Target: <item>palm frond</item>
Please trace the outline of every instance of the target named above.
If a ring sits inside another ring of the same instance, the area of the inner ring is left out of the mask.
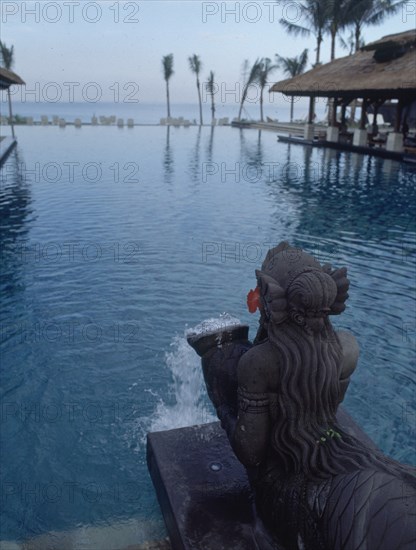
[[[304,72],[308,61],[308,51],[306,48],[299,56],[288,58],[281,57],[280,55],[276,54],[276,58],[280,67],[281,67],[284,73],[292,78],[301,74]]]
[[[346,16],[348,20],[348,24],[354,23],[359,23],[367,25],[378,25],[387,17],[396,14],[408,0],[348,0],[346,7]]]
[[[400,9],[408,0],[401,0],[396,2],[389,0],[381,0],[377,2],[374,2],[374,6],[372,12],[369,13],[365,23],[368,25],[377,25],[383,22],[388,16],[395,15]]]
[[[174,73],[173,68],[173,54],[168,54],[168,55],[162,57],[162,67],[164,75],[164,80],[168,81]]]
[[[9,70],[11,69],[14,63],[14,46],[11,46],[9,49],[4,42],[0,41],[0,54],[1,62],[4,67]]]
[[[202,64],[200,59],[198,55],[194,54],[188,58],[189,65],[191,72],[192,72],[198,76],[202,68]]]
[[[309,28],[298,25],[290,22],[285,19],[280,19],[280,24],[286,29],[289,34],[293,34],[296,38],[296,36],[301,36],[306,37],[310,35],[312,31]]]
[[[211,94],[215,93],[214,92],[214,75],[213,71],[210,71],[210,73],[208,79],[206,83],[206,90]]]
[[[279,66],[276,64],[273,65],[270,58],[262,58],[259,65],[258,72],[258,80],[261,87],[264,88],[269,80],[271,73]]]

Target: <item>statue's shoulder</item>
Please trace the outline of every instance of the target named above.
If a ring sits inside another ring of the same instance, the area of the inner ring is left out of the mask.
[[[276,350],[272,344],[268,340],[250,348],[240,359],[238,365],[238,374],[239,382],[244,384],[248,382],[262,388],[260,391],[266,391],[270,390],[270,380],[274,379],[278,361]]]
[[[342,347],[341,373],[341,378],[348,378],[352,374],[356,367],[358,361],[359,355],[359,347],[358,342],[356,338],[351,332],[347,331],[338,331],[337,335]]]

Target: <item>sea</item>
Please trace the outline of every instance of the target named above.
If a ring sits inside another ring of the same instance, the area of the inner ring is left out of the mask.
[[[166,103],[120,102],[107,101],[91,102],[84,101],[80,102],[24,102],[13,100],[13,114],[22,117],[33,117],[34,121],[40,121],[41,116],[48,116],[50,121],[54,115],[73,123],[77,117],[84,123],[90,123],[93,116],[114,116],[125,119],[132,118],[136,124],[159,124],[161,118],[167,117],[167,110]],[[279,122],[286,122],[290,120],[290,103],[283,100],[279,103],[273,102],[268,98],[264,104],[264,118],[268,117]],[[191,121],[199,121],[199,109],[198,104],[182,103],[172,103],[171,108],[171,116],[177,118],[182,117]],[[226,118],[230,121],[238,116],[239,104],[232,102],[216,104],[215,119]],[[242,118],[249,120],[260,120],[260,108],[258,103],[245,103],[242,113]],[[299,98],[294,107],[294,120],[305,121],[308,113],[308,102],[303,98]],[[317,120],[324,119],[326,110],[326,103],[322,98],[316,104]],[[203,122],[207,124],[211,123],[211,105],[203,102]],[[0,112],[2,116],[8,116],[8,105],[5,96],[0,103]]]

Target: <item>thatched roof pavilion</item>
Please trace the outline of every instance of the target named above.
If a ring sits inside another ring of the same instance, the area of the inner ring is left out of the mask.
[[[338,106],[342,106],[342,126],[345,126],[345,111],[348,104],[357,99],[362,99],[360,128],[362,135],[354,138],[357,144],[363,145],[367,138],[364,134],[367,108],[372,105],[374,112],[374,121],[381,105],[387,100],[397,100],[397,110],[394,130],[397,134],[406,117],[405,111],[416,98],[416,29],[405,32],[389,35],[367,45],[354,54],[318,66],[301,75],[278,82],[272,86],[270,92],[280,92],[290,96],[303,96],[311,98],[308,121],[309,126],[313,123],[314,111],[313,99],[317,97],[334,98],[331,118],[331,128],[335,128],[337,124],[336,112]],[[332,131],[330,141],[338,140],[338,133]],[[402,147],[398,141],[393,148],[398,149]]]
[[[303,74],[293,78],[283,80],[273,85],[270,92],[281,92],[287,95],[315,97],[353,98],[386,99],[416,98],[416,29],[406,32],[386,36],[381,39],[366,46],[356,53],[319,66]]]
[[[6,89],[13,85],[24,85],[25,83],[17,74],[12,71],[8,70],[4,68],[0,67],[0,90]]]

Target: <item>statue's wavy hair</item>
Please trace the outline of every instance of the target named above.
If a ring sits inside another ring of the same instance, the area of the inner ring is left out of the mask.
[[[256,271],[263,307],[263,333],[267,332],[269,340],[276,349],[279,360],[279,382],[280,390],[270,408],[273,423],[272,434],[272,445],[286,473],[302,473],[311,478],[321,478],[357,469],[377,466],[392,473],[403,473],[403,468],[400,464],[369,448],[343,430],[337,423],[336,414],[340,399],[340,372],[342,356],[341,343],[329,319],[329,314],[340,314],[345,308],[349,284],[345,268],[334,270],[329,266],[317,267],[306,267],[292,276],[284,288],[272,277],[262,271]]]

